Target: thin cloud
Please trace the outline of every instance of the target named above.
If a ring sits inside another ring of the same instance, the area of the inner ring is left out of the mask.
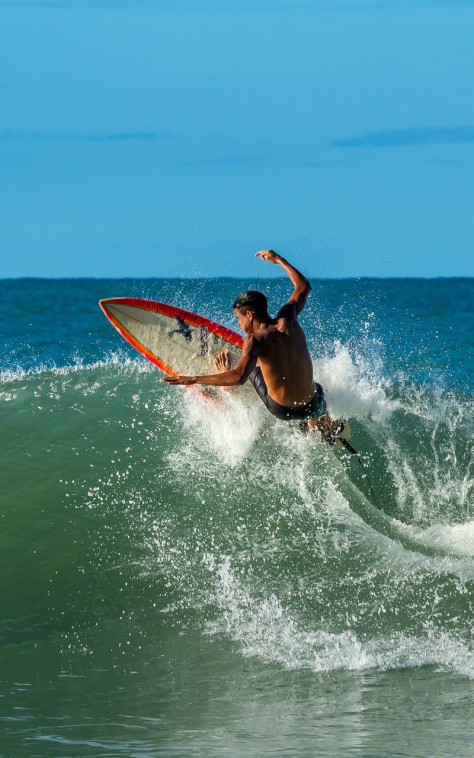
[[[357,137],[334,141],[331,143],[331,147],[340,148],[371,147],[383,148],[388,147],[423,146],[438,144],[456,144],[474,142],[474,126],[461,126],[446,128],[414,128],[370,133]]]

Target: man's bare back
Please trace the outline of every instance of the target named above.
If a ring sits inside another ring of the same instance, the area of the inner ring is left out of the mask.
[[[268,393],[275,401],[284,406],[304,405],[310,402],[314,394],[313,370],[311,360],[304,333],[298,322],[287,315],[276,319],[274,323],[263,325],[254,335],[259,344],[259,352],[258,363],[260,367],[268,389]]]

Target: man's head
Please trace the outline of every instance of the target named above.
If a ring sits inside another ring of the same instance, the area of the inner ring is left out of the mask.
[[[269,319],[267,308],[267,298],[262,293],[252,290],[248,290],[238,296],[233,305],[234,312],[238,319],[239,325],[247,334],[252,333],[258,324]]]

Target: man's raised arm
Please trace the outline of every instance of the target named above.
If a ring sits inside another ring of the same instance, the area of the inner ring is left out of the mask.
[[[296,314],[299,315],[303,309],[308,295],[311,290],[311,285],[307,278],[293,266],[284,258],[273,250],[263,250],[256,253],[256,256],[266,261],[280,265],[288,275],[295,289],[287,302],[294,303],[296,307]]]

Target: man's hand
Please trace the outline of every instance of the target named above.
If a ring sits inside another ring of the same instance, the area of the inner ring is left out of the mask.
[[[271,263],[275,263],[277,264],[282,262],[283,258],[279,254],[272,250],[263,250],[256,253],[256,257],[260,257],[263,260],[267,261]]]
[[[177,376],[167,376],[162,378],[162,382],[163,381],[169,384],[178,385],[190,385],[196,383],[196,377],[192,377],[188,376],[179,375]]]

